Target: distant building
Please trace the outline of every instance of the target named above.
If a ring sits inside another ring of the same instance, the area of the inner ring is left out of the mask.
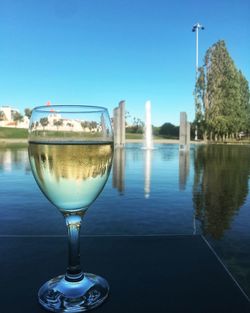
[[[48,116],[48,124],[52,126],[55,124],[53,123],[61,119],[61,115],[55,112],[51,111],[51,112]]]
[[[11,127],[28,128],[29,124],[29,118],[26,116],[24,116],[23,120],[16,123],[14,120],[14,115],[15,113],[19,113],[21,112],[17,109],[10,106],[4,105],[5,106],[0,106],[0,126],[5,127]]]
[[[29,118],[26,116],[24,116],[22,121],[17,124],[18,128],[29,128]]]
[[[13,108],[9,106],[1,106],[0,108],[0,112],[2,112],[1,115],[1,120],[3,120],[7,122],[8,120],[9,122],[13,121],[13,117],[16,112],[19,113],[20,113],[18,109]]]

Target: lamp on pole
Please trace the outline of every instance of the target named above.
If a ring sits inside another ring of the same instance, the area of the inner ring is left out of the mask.
[[[193,25],[192,32],[195,32],[196,34],[196,65],[195,63],[196,75],[195,84],[197,83],[198,75],[198,36],[199,30],[203,30],[206,28],[199,23],[195,23],[197,24]],[[195,139],[197,142],[198,136],[198,131],[197,126],[196,124],[195,135]],[[197,91],[195,86],[195,101],[197,105],[197,103]],[[196,105],[196,110],[197,108],[197,106]]]

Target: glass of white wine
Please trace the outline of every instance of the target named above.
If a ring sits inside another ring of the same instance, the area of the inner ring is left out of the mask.
[[[48,310],[56,312],[83,312],[98,306],[108,297],[109,286],[105,278],[89,273],[83,273],[80,264],[80,253],[79,236],[82,218],[89,207],[102,191],[110,173],[113,155],[113,133],[108,112],[104,107],[77,105],[50,105],[33,108],[29,129],[29,158],[33,174],[38,185],[43,193],[59,210],[64,216],[68,231],[69,254],[66,274],[51,279],[42,286],[38,293],[38,298],[41,305]]]

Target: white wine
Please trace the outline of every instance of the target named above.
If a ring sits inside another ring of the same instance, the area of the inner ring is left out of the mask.
[[[51,279],[42,285],[38,293],[38,301],[45,309],[55,312],[81,312],[89,310],[98,306],[105,301],[109,292],[109,285],[105,279],[97,275],[82,272],[80,258],[80,229],[82,217],[87,209],[100,194],[109,176],[113,155],[113,134],[112,127],[108,112],[104,107],[77,105],[65,105],[41,106],[33,109],[30,120],[29,133],[29,157],[32,171],[37,183],[44,194],[63,214],[68,230],[68,249],[69,253],[67,271],[65,275],[60,275]]]
[[[98,142],[84,144],[80,143],[40,142],[29,142],[29,155],[32,171],[37,182],[40,188],[49,200],[61,210],[66,211],[73,211],[87,208],[96,198],[102,190],[107,180],[111,168],[113,153],[113,144],[110,142]]]

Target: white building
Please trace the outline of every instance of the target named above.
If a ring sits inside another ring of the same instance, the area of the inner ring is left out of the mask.
[[[29,118],[26,116],[24,116],[22,121],[18,123],[18,128],[29,128]]]
[[[20,111],[10,106],[4,105],[5,106],[0,106],[0,126],[5,127],[11,127],[28,128],[29,126],[29,118],[26,116],[24,116],[23,120],[16,123],[14,120],[14,114],[16,113],[20,113]]]
[[[12,122],[13,122],[13,117],[16,112],[19,113],[20,113],[18,109],[15,109],[9,106],[2,106],[0,107],[1,117],[1,121],[5,121],[5,123]]]

